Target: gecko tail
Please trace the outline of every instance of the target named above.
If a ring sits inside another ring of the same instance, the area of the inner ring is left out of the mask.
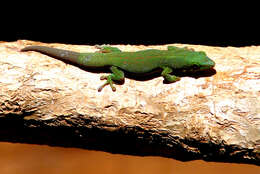
[[[21,50],[22,52],[27,51],[34,51],[39,52],[46,55],[62,60],[64,60],[69,61],[73,63],[77,63],[77,60],[80,55],[80,53],[72,51],[65,50],[61,49],[54,48],[43,46],[29,46],[22,49]]]

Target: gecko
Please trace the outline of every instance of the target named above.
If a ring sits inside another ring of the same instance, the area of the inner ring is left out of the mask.
[[[76,64],[85,67],[97,68],[98,67],[109,67],[112,73],[109,75],[104,75],[99,78],[102,80],[106,80],[106,82],[98,88],[99,93],[106,85],[110,85],[112,91],[117,91],[113,84],[116,82],[120,82],[124,81],[125,77],[124,72],[129,72],[131,73],[144,75],[151,72],[155,71],[156,69],[160,69],[160,73],[164,80],[170,83],[172,83],[180,80],[180,77],[174,75],[174,71],[188,72],[192,73],[194,72],[212,69],[215,65],[215,62],[207,56],[205,52],[201,51],[194,51],[193,49],[174,47],[176,46],[168,46],[166,50],[153,49],[149,49],[133,52],[126,52],[122,51],[116,47],[113,47],[104,45],[98,47],[99,51],[91,53],[83,53],[66,50],[43,46],[28,46],[20,50],[23,51],[35,51],[52,57],[58,59]]]

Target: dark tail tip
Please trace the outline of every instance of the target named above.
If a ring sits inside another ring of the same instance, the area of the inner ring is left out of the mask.
[[[58,59],[65,60],[72,62],[77,62],[77,58],[79,57],[79,53],[72,51],[65,50],[61,49],[54,48],[43,46],[29,46],[22,49],[21,50],[22,52],[27,51],[35,51]]]
[[[21,52],[30,51],[36,51],[40,48],[42,48],[42,46],[28,46],[26,47],[25,47],[20,50]]]

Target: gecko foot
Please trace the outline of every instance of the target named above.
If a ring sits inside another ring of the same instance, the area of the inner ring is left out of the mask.
[[[109,76],[102,76],[101,75],[100,80],[106,80],[106,82],[98,88],[98,92],[101,92],[103,88],[107,85],[110,85],[111,88],[114,93],[116,90],[116,89],[113,85],[113,80],[111,79],[111,75],[107,75]]]

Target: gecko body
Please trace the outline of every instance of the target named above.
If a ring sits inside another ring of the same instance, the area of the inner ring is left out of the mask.
[[[107,80],[97,91],[101,91],[103,87],[109,84],[114,92],[117,89],[113,86],[114,81],[124,81],[124,71],[139,74],[144,74],[149,73],[153,71],[158,68],[162,70],[161,74],[167,82],[175,82],[181,79],[176,76],[171,74],[175,70],[179,70],[187,72],[194,72],[198,71],[211,69],[215,66],[215,62],[207,57],[206,53],[201,51],[197,52],[186,48],[180,48],[173,46],[168,46],[167,50],[150,49],[133,52],[123,52],[117,48],[108,46],[104,46],[100,47],[100,51],[92,53],[80,53],[72,51],[65,50],[42,46],[29,46],[22,49],[21,51],[36,51],[50,56],[58,59],[63,60],[69,61],[76,64],[87,67],[104,67],[108,66],[112,72],[112,74],[105,76],[101,76],[101,80]]]

